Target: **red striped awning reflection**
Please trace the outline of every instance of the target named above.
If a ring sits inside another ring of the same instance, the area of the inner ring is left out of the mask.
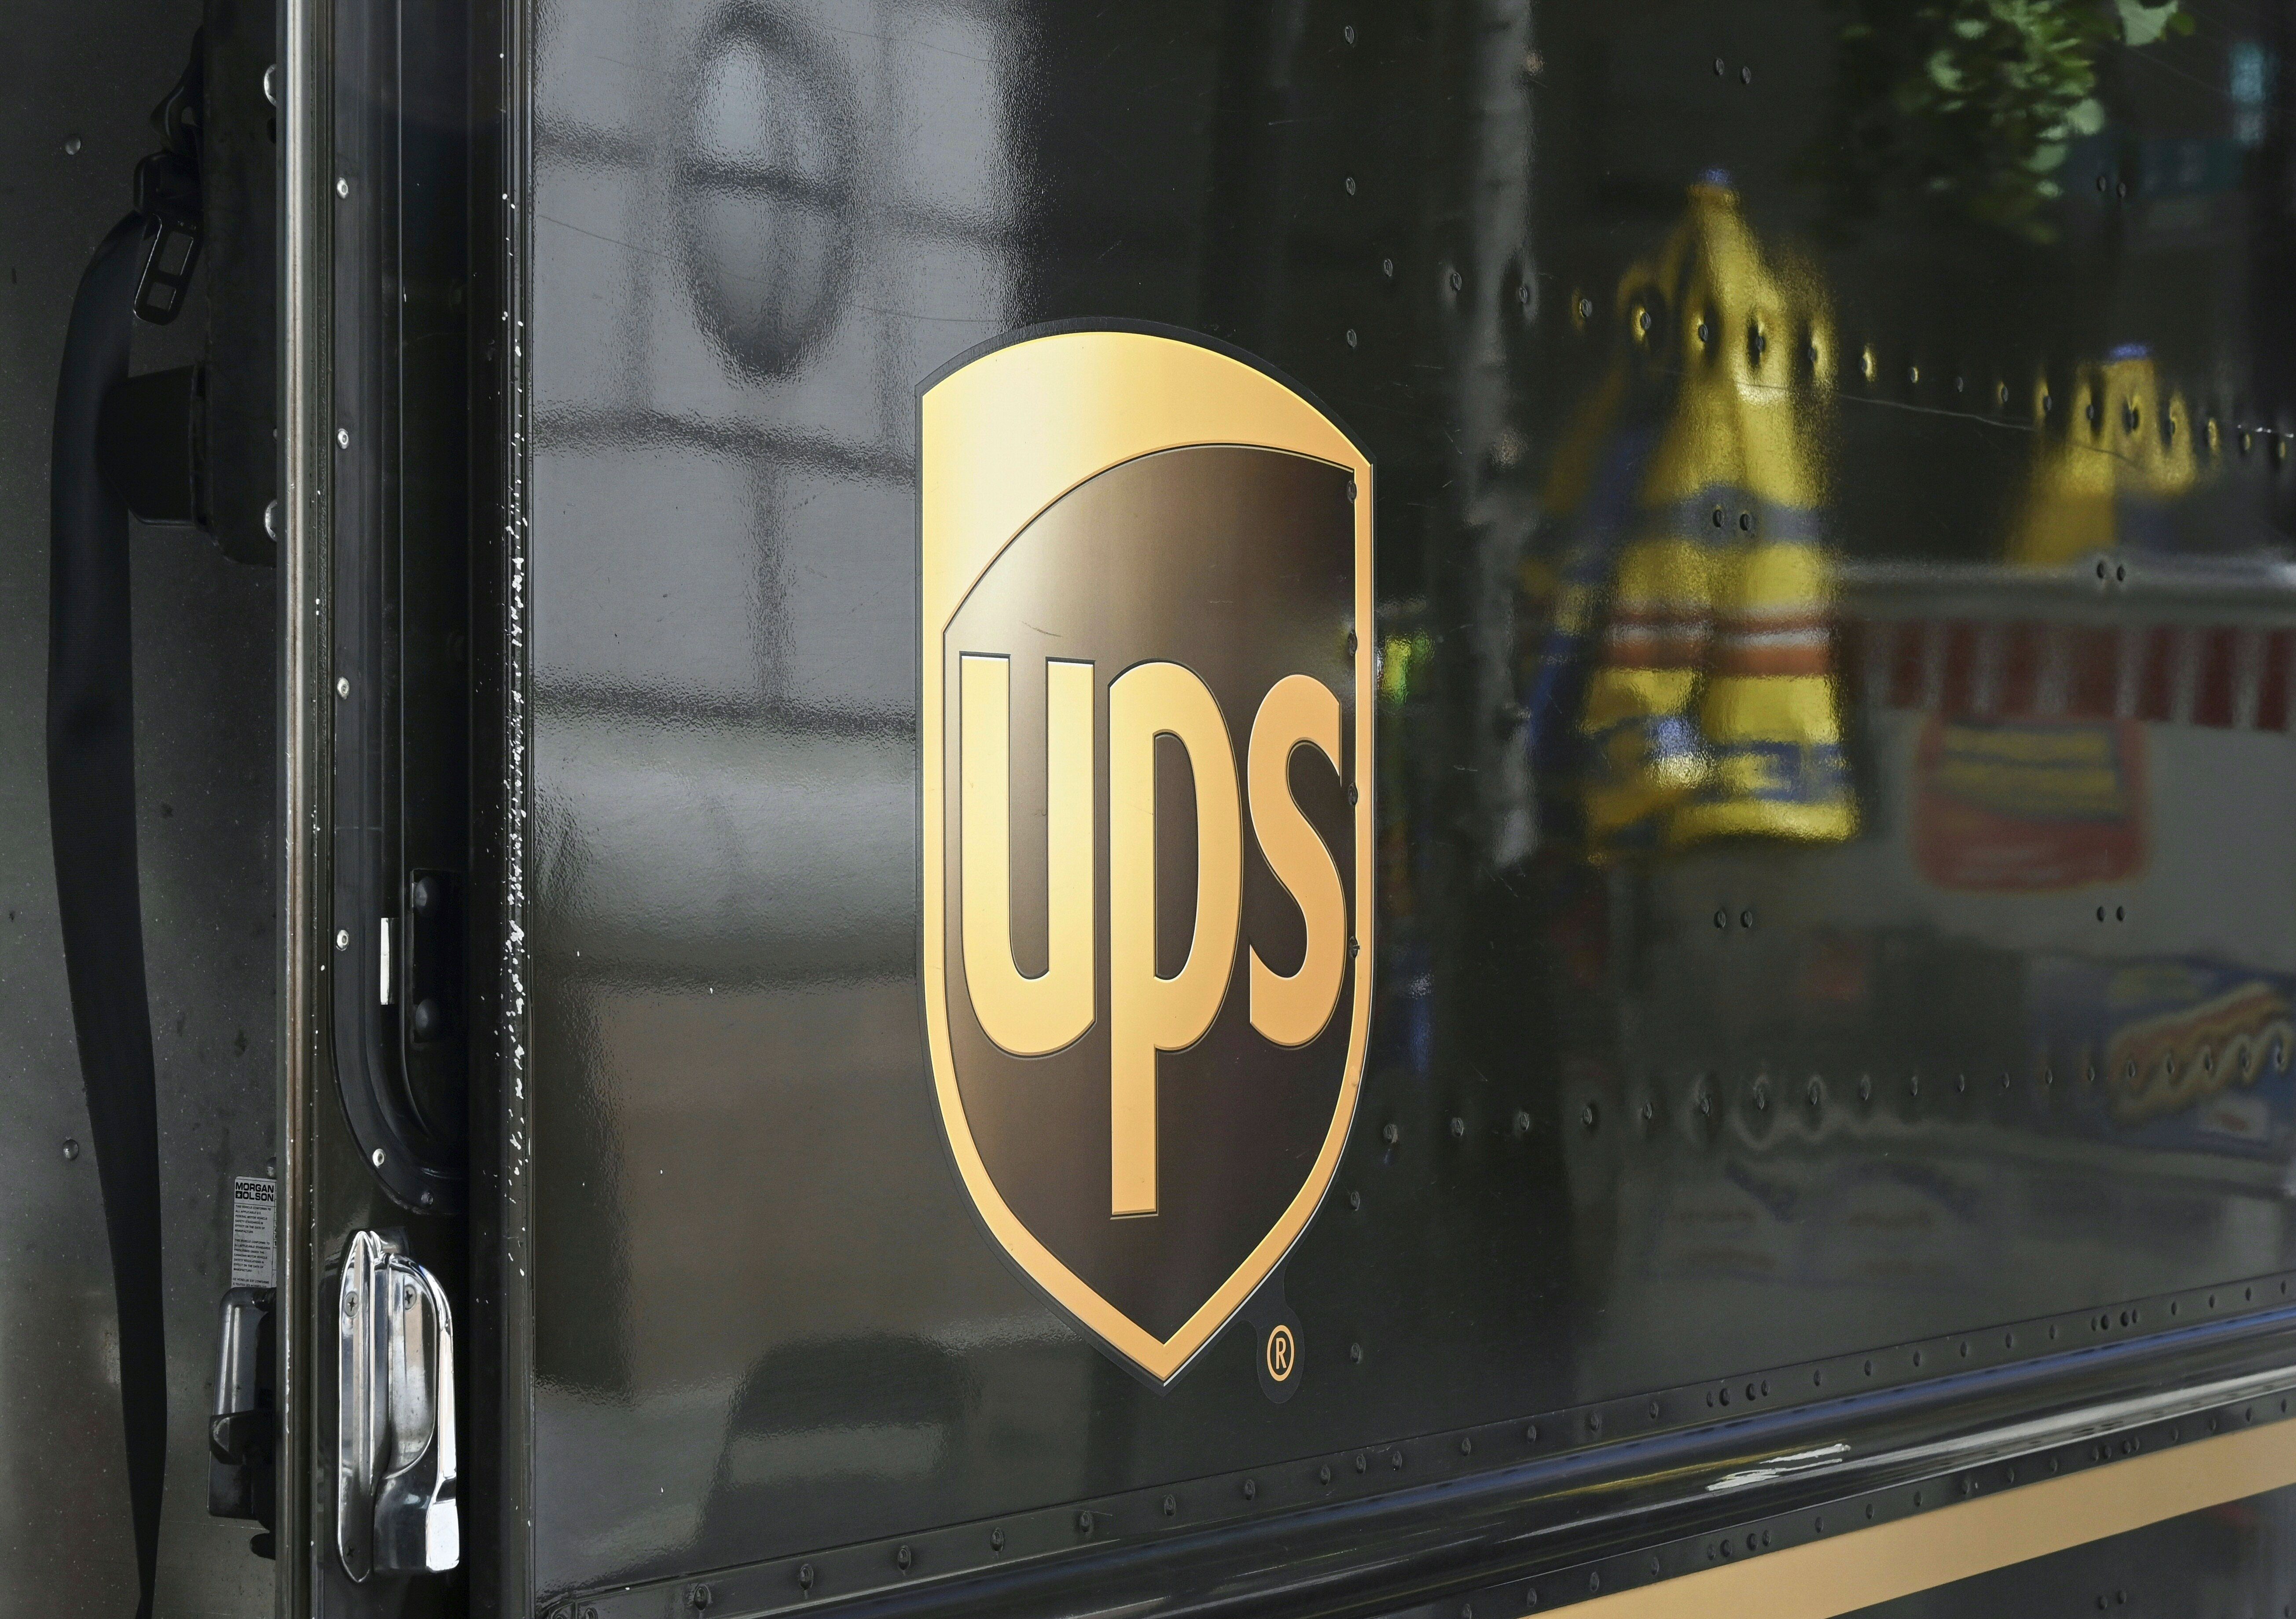
[[[2296,705],[2296,629],[2175,624],[2101,627],[2035,621],[1928,620],[1869,620],[1848,624],[1847,665],[1858,672],[1866,697],[1882,706],[1961,718],[2120,718],[2221,728],[2287,731]]]

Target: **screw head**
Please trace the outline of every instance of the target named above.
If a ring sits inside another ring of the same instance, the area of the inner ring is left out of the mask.
[[[339,177],[335,184],[335,191],[339,198],[348,198],[350,190],[349,184],[347,177]]]
[[[339,698],[347,699],[350,694],[350,682],[346,675],[338,678],[334,686]]]
[[[339,448],[348,449],[349,443],[349,435],[347,427],[338,427],[335,436]]]
[[[348,929],[340,929],[335,937],[335,947],[339,951],[347,950],[351,941]]]
[[[371,1162],[373,1167],[379,1169],[382,1168],[386,1161],[385,1150],[380,1147],[372,1150]]]

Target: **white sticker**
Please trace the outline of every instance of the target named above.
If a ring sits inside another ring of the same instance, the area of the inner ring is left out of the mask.
[[[275,1181],[266,1178],[242,1177],[234,1179],[232,1237],[232,1283],[233,1286],[275,1287]]]

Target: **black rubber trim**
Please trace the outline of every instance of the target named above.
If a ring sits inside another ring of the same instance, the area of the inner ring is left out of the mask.
[[[58,385],[53,435],[50,624],[46,736],[50,818],[64,957],[93,1146],[99,1175],[117,1303],[119,1383],[129,1500],[140,1584],[139,1619],[152,1615],[166,1454],[167,1415],[159,1160],[154,1069],[144,954],[135,814],[127,507],[99,474],[98,427],[104,399],[126,376],[145,220],[132,212],[110,232],[84,274],[74,300]]]

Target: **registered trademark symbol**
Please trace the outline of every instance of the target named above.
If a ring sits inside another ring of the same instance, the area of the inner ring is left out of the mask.
[[[1266,1365],[1270,1377],[1278,1383],[1286,1382],[1294,1369],[1296,1348],[1293,1334],[1288,1325],[1279,1324],[1269,1333],[1266,1346]]]

